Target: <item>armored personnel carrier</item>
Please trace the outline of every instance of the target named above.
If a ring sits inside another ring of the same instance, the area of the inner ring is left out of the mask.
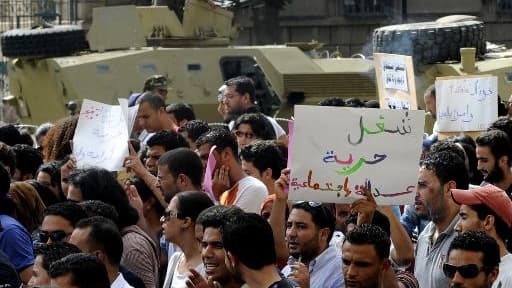
[[[71,26],[9,31],[2,35],[2,53],[10,58],[8,69],[10,91],[23,123],[37,124],[66,116],[71,103],[79,104],[85,98],[107,103],[117,103],[117,98],[126,98],[132,93],[141,91],[145,79],[150,75],[159,74],[167,76],[169,85],[169,102],[186,102],[192,104],[199,118],[209,121],[221,120],[216,110],[218,89],[225,80],[238,75],[251,76],[256,84],[256,97],[263,112],[273,116],[290,117],[294,104],[315,104],[325,97],[357,97],[364,100],[376,99],[377,95],[373,63],[372,59],[354,58],[317,58],[301,45],[235,46],[229,45],[236,32],[232,24],[233,13],[202,0],[186,0],[181,20],[166,6],[119,6],[94,8],[92,26],[87,33],[80,27]],[[374,34],[375,51],[411,55],[421,50],[421,57],[415,56],[418,103],[423,103],[423,92],[438,76],[461,75],[468,73],[498,75],[500,95],[511,95],[512,59],[501,56],[494,60],[476,61],[474,57],[467,60],[463,69],[458,52],[459,47],[478,47],[477,58],[485,53],[482,22],[454,17],[443,22],[424,25],[411,24],[377,29]],[[458,40],[445,47],[442,40],[455,34]],[[469,29],[459,27],[471,27],[471,42],[463,32]],[[407,44],[413,49],[402,49]]]

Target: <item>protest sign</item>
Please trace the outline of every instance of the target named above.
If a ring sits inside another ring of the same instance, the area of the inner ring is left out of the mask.
[[[361,197],[360,186],[369,182],[371,191],[379,205],[390,204],[412,204],[414,200],[424,123],[424,111],[419,111],[351,108],[339,107],[304,106],[296,105],[293,140],[291,171],[289,193],[289,200],[300,200],[341,203],[350,203]]]
[[[127,143],[134,123],[138,107],[128,107],[126,99],[119,99],[120,105],[110,105],[85,99],[82,104],[78,122],[73,140],[73,154],[76,158],[78,168],[84,168],[93,166],[103,168],[112,171],[117,171],[121,170],[124,158],[129,155]]]
[[[489,75],[480,75],[476,76],[441,77],[436,79],[435,85],[436,89],[436,100],[437,122],[440,132],[479,131],[486,130],[490,123],[496,120],[498,116],[497,105],[498,102],[497,97],[497,77]]]
[[[400,55],[379,53],[374,53],[374,64],[376,73],[380,107],[388,109],[417,110],[417,105],[416,92],[414,74],[414,68],[411,56]]]

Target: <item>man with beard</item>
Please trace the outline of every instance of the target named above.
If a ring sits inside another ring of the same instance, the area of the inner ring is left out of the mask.
[[[383,287],[383,281],[385,272],[392,267],[389,259],[391,242],[388,235],[381,229],[377,226],[369,224],[364,224],[355,228],[348,233],[342,247],[343,269],[343,273],[345,280],[345,287],[374,288]]]
[[[202,170],[203,171],[202,163],[198,155],[193,151],[187,148],[179,148],[167,152],[161,156],[157,163],[158,169],[157,183],[156,185],[160,190],[165,202],[168,203],[177,193],[187,191],[201,191]]]
[[[452,242],[449,248],[447,263],[443,263],[443,272],[450,280],[450,287],[455,288],[490,288],[492,284],[495,280],[498,274],[498,265],[500,261],[498,245],[494,239],[486,234],[482,231],[466,231],[456,237]]]
[[[222,226],[228,219],[234,215],[239,215],[245,213],[236,206],[227,206],[217,205],[206,209],[200,213],[196,221],[196,238],[201,243],[202,249],[201,253],[202,259],[208,279],[204,279],[201,275],[194,270],[189,278],[187,286],[193,288],[198,287],[202,287],[200,283],[204,285],[207,281],[211,285],[217,284],[224,288],[238,288],[242,287],[244,282],[234,277],[229,271],[225,263],[226,253],[222,239],[223,235]]]
[[[260,112],[256,104],[255,89],[254,84],[251,78],[244,76],[240,76],[227,80],[225,83],[226,87],[223,91],[223,102],[227,115],[227,119],[230,119],[229,125],[229,129],[233,131],[234,125],[234,120],[244,113],[253,113]],[[266,116],[266,119],[269,121],[273,128],[277,139],[287,141],[286,133],[280,125],[271,117]]]
[[[512,147],[510,140],[505,132],[498,130],[489,130],[491,131],[484,132],[476,138],[476,152],[478,164],[478,170],[484,175],[484,181],[481,186],[485,185],[489,183],[494,185],[506,191],[510,198],[512,195],[512,174],[511,170],[512,156]]]
[[[335,223],[336,219],[331,210],[320,203],[314,202],[305,202],[301,201],[294,204],[287,221],[286,227],[286,236],[288,243],[289,253],[292,257],[289,262],[291,264],[283,268],[282,273],[295,282],[301,287],[318,287],[333,288],[344,287],[344,282],[343,275],[339,272],[342,268],[341,258],[335,247],[329,244],[335,229]]]
[[[442,265],[447,259],[449,245],[456,235],[454,228],[459,219],[459,206],[452,200],[450,189],[468,189],[469,183],[469,178],[464,160],[452,151],[444,150],[437,152],[431,152],[427,154],[420,164],[417,187],[418,207],[418,213],[427,213],[432,220],[425,228],[418,238],[416,250],[415,275],[421,287],[444,288],[448,286],[449,280],[443,273],[441,269]]]

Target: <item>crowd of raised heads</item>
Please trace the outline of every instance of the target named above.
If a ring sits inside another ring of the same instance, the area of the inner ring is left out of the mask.
[[[418,168],[415,204],[402,206],[379,206],[366,186],[361,188],[365,196],[351,204],[339,204],[288,200],[287,190],[291,166],[287,167],[289,140],[284,129],[275,119],[259,112],[252,79],[241,76],[226,81],[219,91],[218,111],[226,125],[212,125],[195,117],[192,105],[182,103],[167,104],[167,83],[165,77],[156,75],[147,80],[141,93],[130,94],[129,105],[138,105],[137,116],[129,144],[129,154],[123,161],[123,170],[114,172],[97,167],[79,168],[71,148],[79,116],[71,116],[52,123],[41,124],[34,136],[12,125],[0,126],[0,287],[52,287],[219,288],[278,288],[282,287],[323,288],[359,287],[512,287],[512,259],[509,242],[512,223],[512,143],[512,120],[507,116],[501,117],[477,137],[461,136],[444,139],[435,134],[426,136]],[[318,105],[379,108],[376,100],[344,99],[334,97],[323,100]],[[426,111],[436,120],[435,90],[431,87],[425,95]]]

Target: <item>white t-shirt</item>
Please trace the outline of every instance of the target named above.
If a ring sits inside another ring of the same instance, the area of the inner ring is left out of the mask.
[[[114,282],[111,284],[111,288],[133,288],[124,278],[121,273],[118,273],[118,275]]]
[[[499,273],[497,279],[493,282],[492,287],[493,288],[503,288],[512,287],[512,254],[508,254],[502,257],[499,266]]]
[[[265,185],[259,180],[251,176],[247,176],[242,179],[230,189],[221,196],[221,204],[228,206],[232,205],[236,206],[247,212],[260,214],[261,206],[265,198],[268,194],[268,191]]]
[[[182,274],[178,272],[178,267],[180,262],[184,260],[184,254],[181,252],[175,252],[171,257],[168,264],[166,275],[163,288],[187,288],[186,281],[188,278],[189,273],[187,272]],[[206,274],[204,266],[201,262],[197,267],[193,268],[201,275],[206,277]],[[171,270],[174,265],[174,269],[173,274]],[[172,273],[172,282],[170,277]],[[176,265],[172,264],[177,261]]]
[[[234,205],[239,207],[246,212],[251,213],[249,212],[260,214],[261,206],[266,196],[268,196],[268,191],[264,183],[257,179],[251,176],[247,176],[239,181],[239,189]]]

